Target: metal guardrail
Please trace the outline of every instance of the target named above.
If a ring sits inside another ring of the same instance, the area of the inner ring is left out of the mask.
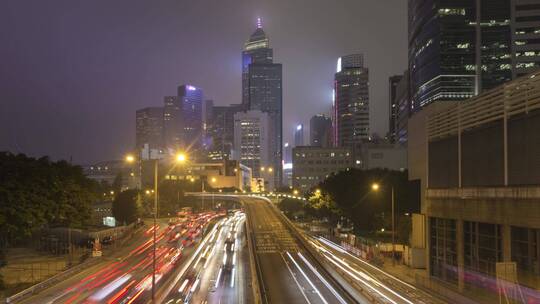
[[[102,259],[98,257],[94,257],[80,264],[70,268],[62,272],[57,274],[46,280],[32,286],[16,294],[6,298],[6,303],[15,303],[22,300],[27,297],[43,290],[56,284],[61,281],[62,281],[72,274],[95,264]]]

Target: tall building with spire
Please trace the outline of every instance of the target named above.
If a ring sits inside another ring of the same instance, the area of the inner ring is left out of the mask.
[[[273,62],[273,51],[270,47],[269,40],[266,34],[263,30],[261,21],[259,17],[256,29],[245,44],[242,54],[242,103],[244,110],[258,110],[267,113],[269,120],[269,130],[268,145],[273,167],[278,168],[282,168],[282,65]],[[276,170],[274,181],[274,185],[281,185],[282,175],[282,170]]]

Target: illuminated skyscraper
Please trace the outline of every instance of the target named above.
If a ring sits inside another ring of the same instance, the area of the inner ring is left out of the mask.
[[[415,112],[430,103],[436,101],[464,100],[507,81],[512,78],[511,61],[511,53],[512,45],[510,27],[511,11],[510,0],[409,0],[409,62],[411,93],[411,110]]]
[[[354,54],[338,58],[337,71],[335,75],[334,102],[334,136],[335,145],[339,147],[349,147],[354,153],[358,152],[361,144],[369,139],[370,126],[369,107],[369,76],[368,68],[363,65],[363,54]]]
[[[242,54],[242,103],[245,110],[258,110],[267,113],[270,125],[269,130],[268,145],[270,154],[272,158],[272,164],[274,168],[281,168],[282,164],[282,64],[273,63],[273,52],[269,45],[269,40],[262,28],[260,18],[257,24],[257,28],[245,44]],[[280,170],[276,170],[275,179],[275,184],[280,186],[282,178]]]
[[[187,151],[195,156],[197,151],[201,151],[203,140],[203,93],[201,89],[190,85],[182,85],[178,87],[178,100],[180,104],[182,135],[181,149]]]
[[[294,139],[295,147],[298,146],[303,146],[305,145],[304,140],[304,128],[303,124],[298,124],[295,129],[294,134]]]

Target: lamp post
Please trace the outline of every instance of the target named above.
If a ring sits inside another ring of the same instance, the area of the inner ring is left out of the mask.
[[[394,266],[395,264],[395,199],[394,188],[395,187],[391,186],[391,216],[392,236],[392,262]],[[380,187],[381,186],[377,183],[373,183],[375,184],[372,184],[372,190],[376,192],[379,191]]]
[[[159,159],[153,159],[154,169],[154,201],[153,224],[153,247],[152,270],[152,283],[151,292],[152,302],[155,303],[155,288],[156,260],[157,226],[158,202],[158,171]],[[182,153],[178,153],[175,157],[175,161],[178,163],[183,163],[186,159],[186,155]],[[135,161],[135,157],[132,155],[126,155],[126,162],[131,163]]]

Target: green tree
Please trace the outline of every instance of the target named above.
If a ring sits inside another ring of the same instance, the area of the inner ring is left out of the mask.
[[[291,216],[295,214],[304,210],[305,206],[305,205],[302,200],[288,198],[284,198],[279,202],[278,207],[281,210],[288,216]]]
[[[408,182],[407,172],[384,170],[386,169],[363,170],[352,169],[332,175],[318,185],[317,189],[319,189],[322,197],[310,201],[310,206],[316,209],[327,208],[330,214],[345,216],[353,221],[356,230],[363,231],[373,231],[380,228],[382,223],[379,215],[383,213],[390,216],[391,212],[391,188],[394,187],[396,203],[396,214],[402,214],[406,212],[417,212],[419,205],[417,187]],[[370,186],[375,182],[381,185],[380,191],[373,191]],[[316,195],[315,189],[312,195]]]
[[[128,224],[136,221],[140,216],[141,211],[140,204],[138,200],[138,191],[131,189],[129,190],[123,191],[118,194],[113,202],[112,208],[112,212],[117,222],[122,223]]]

